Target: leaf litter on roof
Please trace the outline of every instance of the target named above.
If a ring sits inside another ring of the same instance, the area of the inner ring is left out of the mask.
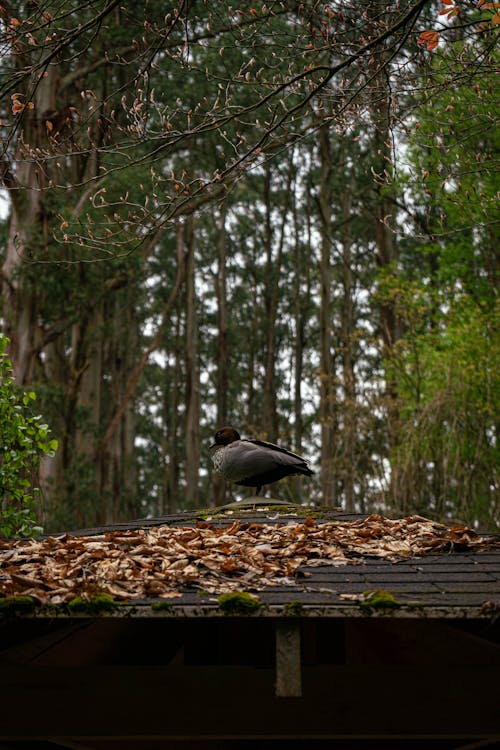
[[[274,585],[293,585],[296,571],[307,566],[338,566],[363,562],[367,557],[392,560],[438,553],[487,550],[499,544],[462,525],[448,527],[419,516],[392,520],[375,514],[360,520],[315,522],[311,517],[279,524],[251,523],[235,520],[228,526],[214,526],[204,520],[193,526],[172,527],[165,525],[142,529],[113,531],[91,536],[51,536],[41,539],[0,541],[0,596],[33,596],[43,604],[64,604],[89,588],[107,593],[120,601],[154,598],[172,599],[181,596],[183,591],[194,589],[216,595],[242,589],[259,591]]]

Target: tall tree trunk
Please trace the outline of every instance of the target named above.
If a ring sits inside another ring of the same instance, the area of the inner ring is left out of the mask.
[[[217,423],[218,428],[228,423],[228,396],[230,364],[229,359],[227,298],[226,267],[227,241],[226,220],[227,208],[225,202],[222,202],[214,221],[215,225],[217,256],[217,270],[215,283],[216,289],[217,311],[217,366],[216,395]],[[223,505],[227,500],[227,484],[221,475],[213,473],[212,483],[215,505]]]
[[[343,485],[345,501],[345,510],[349,512],[355,512],[355,485],[356,471],[355,452],[357,427],[356,414],[356,390],[353,347],[354,325],[353,282],[351,247],[352,243],[349,226],[352,206],[353,176],[352,172],[342,197],[342,274],[343,296],[341,313],[342,361],[344,391],[343,426]]]
[[[54,459],[42,459],[41,466],[42,485],[47,497],[48,515],[60,525],[75,524],[80,527],[90,523],[102,522],[101,475],[99,471],[99,430],[102,414],[103,397],[102,393],[104,302],[100,298],[91,309],[82,307],[79,320],[71,326],[69,335],[70,346],[66,348],[66,337],[60,336],[44,348],[44,374],[48,382],[59,385],[62,393],[61,410],[52,425],[54,433],[61,436],[60,447]],[[83,497],[82,488],[91,496],[85,501]],[[68,513],[68,506],[72,508],[73,518]],[[86,277],[80,268],[83,284]]]
[[[260,399],[262,390],[260,383],[260,364],[262,360],[262,351],[264,347],[262,339],[262,310],[263,302],[259,295],[259,281],[255,270],[258,265],[258,244],[254,238],[246,250],[248,257],[248,266],[251,272],[246,274],[249,290],[249,300],[246,304],[245,314],[246,318],[246,339],[247,363],[245,375],[246,379],[245,388],[247,395],[245,414],[245,431],[250,434],[259,430],[262,419],[262,404]],[[254,203],[253,210],[253,217],[255,226],[259,225],[260,218]]]
[[[99,167],[97,160],[88,156],[96,149],[75,148],[68,100],[75,77],[67,58],[50,63],[39,78],[31,96],[27,87],[23,101],[33,98],[34,109],[26,107],[19,119],[15,168],[6,168],[3,181],[12,195],[8,242],[0,278],[5,326],[11,339],[12,357],[18,383],[44,383],[46,404],[41,404],[60,446],[55,458],[41,460],[41,478],[48,530],[94,523],[115,516],[116,507],[128,515],[129,501],[124,501],[124,485],[135,485],[133,474],[135,463],[132,446],[135,439],[132,411],[126,418],[127,434],[117,438],[112,459],[103,463],[98,455],[98,429],[105,405],[110,402],[102,391],[105,366],[103,358],[104,301],[109,298],[104,269],[101,277],[88,266],[71,265],[63,272],[56,262],[72,260],[72,248],[66,247],[62,252],[52,237],[59,199],[67,191],[53,186],[66,183],[74,186],[71,201],[76,215],[89,197],[89,188],[80,186],[95,177]],[[13,53],[14,62],[22,71],[37,63],[46,50],[41,46],[23,46],[21,54]],[[108,71],[102,64],[102,74],[96,82],[93,95],[105,102]],[[99,143],[98,119],[91,116],[88,124],[89,142]],[[130,359],[122,358],[123,367],[128,366],[133,355],[129,327],[126,342]],[[45,266],[42,275],[30,261],[55,261]],[[118,493],[116,506],[109,498],[110,487]],[[110,382],[116,383],[116,370],[108,371]],[[59,307],[54,299],[56,289],[60,290]],[[91,288],[91,299],[82,292]],[[108,301],[107,311],[114,308]]]
[[[336,490],[334,476],[334,462],[336,415],[336,399],[334,379],[334,363],[332,353],[332,334],[331,267],[330,257],[332,240],[331,233],[331,210],[332,196],[331,185],[332,163],[328,125],[322,124],[319,129],[320,179],[319,204],[321,225],[320,291],[320,399],[319,410],[321,430],[321,463],[320,478],[322,503],[327,506],[333,506],[336,501]]]
[[[185,451],[186,463],[185,469],[186,485],[185,501],[188,507],[197,507],[199,492],[200,433],[200,395],[198,349],[198,326],[196,304],[195,273],[195,248],[193,219],[191,215],[186,220],[184,227],[184,238],[186,250],[186,318],[185,341],[186,385]]]
[[[179,409],[181,398],[181,386],[184,368],[181,334],[181,306],[178,299],[175,306],[174,317],[173,344],[171,353],[173,364],[167,364],[163,386],[163,412],[162,451],[162,464],[164,468],[161,513],[171,513],[179,510],[179,470],[181,458],[180,439]],[[181,244],[180,251],[184,252],[182,232],[177,228],[177,242]]]
[[[277,257],[273,257],[272,203],[271,172],[269,163],[266,167],[264,186],[265,220],[264,244],[267,258],[264,291],[266,343],[264,374],[262,426],[267,438],[272,441],[276,441],[278,436],[278,424],[276,394],[276,325],[277,304],[279,279],[279,269],[281,258],[279,250]]]
[[[136,517],[141,514],[137,488],[137,455],[135,441],[137,430],[137,403],[136,398],[132,397],[127,404],[122,427],[120,465],[120,489],[118,518],[125,520]],[[126,389],[129,378],[138,357],[138,348],[139,335],[134,296],[134,290],[128,286],[122,292],[128,298],[121,331],[121,346],[124,360],[123,371],[124,384]]]
[[[138,512],[135,467],[136,462],[135,449],[135,399],[132,395],[127,401],[123,417],[119,422],[100,452],[101,466],[101,483],[99,497],[98,521],[110,523],[136,516]],[[103,390],[103,401],[102,411],[105,416],[105,423],[109,424],[125,398],[131,373],[137,360],[137,329],[134,310],[130,297],[132,291],[126,288],[111,298],[106,306],[104,315],[105,319],[112,321],[113,336],[106,339],[105,350],[105,369],[110,375]]]
[[[382,48],[374,51],[373,76],[369,89],[371,116],[374,124],[373,151],[377,156],[377,162],[373,167],[375,172],[373,213],[376,250],[376,261],[379,268],[385,271],[394,270],[398,254],[394,234],[389,225],[396,201],[392,184],[392,125],[390,75],[388,64],[388,53]],[[386,406],[389,455],[393,455],[399,444],[400,434],[399,393],[398,377],[395,373],[394,368],[390,366],[386,369]],[[380,317],[383,359],[387,363],[392,357],[395,345],[402,335],[402,324],[395,310],[394,303],[390,300],[380,303]],[[399,484],[397,464],[393,462],[391,469],[389,501],[394,510],[398,507]],[[384,4],[381,0],[372,0],[367,11],[376,17],[383,10]]]
[[[294,381],[293,392],[294,434],[294,447],[299,453],[302,449],[303,429],[302,400],[302,389],[304,348],[305,340],[305,320],[302,290],[302,286],[305,279],[307,286],[307,293],[308,297],[310,276],[309,271],[309,264],[304,264],[301,242],[296,198],[294,193],[292,210],[294,234],[293,241],[294,269],[293,300],[293,305],[295,328],[294,351]],[[305,199],[309,202],[309,190]],[[310,217],[310,210],[306,214]]]
[[[37,344],[43,339],[38,319],[40,294],[35,284],[23,272],[26,261],[32,257],[38,257],[45,252],[48,238],[48,210],[46,206],[46,189],[52,165],[49,160],[38,163],[36,155],[48,147],[47,133],[42,118],[42,113],[55,110],[59,76],[56,67],[49,66],[45,76],[40,79],[33,96],[34,109],[24,109],[21,121],[17,147],[15,173],[12,168],[7,170],[4,184],[9,190],[11,201],[11,210],[4,262],[0,274],[2,286],[3,310],[7,335],[11,338],[10,355],[16,379],[19,384],[31,383],[34,375]],[[21,68],[27,62],[22,55],[14,57]]]
[[[281,208],[281,220],[276,250],[273,254],[272,210],[273,206],[270,169],[267,168],[265,186],[266,220],[265,244],[267,256],[265,290],[264,294],[266,313],[266,353],[264,383],[263,426],[268,436],[271,441],[277,440],[279,431],[278,424],[277,391],[276,379],[277,341],[277,330],[278,309],[280,294],[280,283],[284,244],[290,206],[291,187],[293,178],[293,148],[290,152],[287,167],[286,182],[284,186],[284,198]]]
[[[292,189],[293,243],[294,275],[293,288],[293,311],[295,334],[294,342],[293,363],[294,376],[293,381],[293,413],[294,417],[293,444],[295,450],[301,455],[303,447],[304,422],[302,400],[302,389],[304,362],[304,352],[306,341],[306,325],[311,295],[311,265],[307,260],[312,254],[312,237],[311,218],[312,214],[311,197],[311,190],[307,189],[305,198],[306,202],[306,216],[307,238],[305,242],[301,239],[301,235],[296,191]],[[291,482],[293,497],[295,501],[301,503],[303,483],[301,477],[292,477]]]

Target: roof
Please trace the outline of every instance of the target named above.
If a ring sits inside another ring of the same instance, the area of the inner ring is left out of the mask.
[[[228,612],[247,616],[360,617],[399,617],[488,618],[500,611],[500,537],[493,535],[482,536],[462,525],[445,526],[416,515],[394,520],[378,515],[354,515],[328,510],[309,509],[275,502],[259,505],[257,500],[218,508],[134,521],[31,540],[0,542],[0,594],[6,601],[19,596],[31,597],[35,605],[29,616],[62,616],[97,613],[89,604],[103,592],[113,598],[100,614],[116,616],[191,617],[219,617]],[[234,592],[244,592],[254,599],[235,599],[219,597]]]

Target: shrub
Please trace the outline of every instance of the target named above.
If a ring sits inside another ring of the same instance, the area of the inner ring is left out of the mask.
[[[53,456],[58,447],[57,440],[51,438],[49,426],[43,423],[42,415],[33,414],[32,407],[37,395],[32,391],[25,391],[17,386],[14,380],[11,362],[6,353],[8,339],[0,333],[0,537],[36,535],[43,530],[38,526],[35,511],[35,497],[39,490],[37,485],[39,463],[42,455]]]

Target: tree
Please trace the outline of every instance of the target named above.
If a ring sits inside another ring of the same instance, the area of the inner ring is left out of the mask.
[[[427,0],[406,0],[398,4],[341,2],[261,5],[177,2],[166,14],[160,4],[99,0],[89,5],[43,2],[2,4],[2,180],[12,202],[2,269],[2,324],[12,337],[12,358],[18,380],[36,384],[44,410],[62,445],[56,460],[44,467],[54,526],[88,524],[144,512],[157,513],[207,501],[210,458],[204,449],[217,421],[233,422],[247,434],[274,437],[321,458],[320,481],[307,496],[359,510],[398,508],[405,476],[401,448],[415,417],[403,372],[395,367],[411,342],[423,354],[424,343],[395,291],[422,273],[417,288],[427,287],[426,272],[444,292],[432,305],[444,308],[454,296],[443,289],[457,272],[468,298],[492,300],[496,264],[493,221],[474,226],[496,191],[491,178],[456,189],[457,176],[470,168],[483,147],[464,148],[443,194],[432,166],[431,140],[438,135],[447,154],[458,147],[465,124],[456,120],[457,104],[449,98],[436,123],[436,99],[443,101],[468,78],[486,104],[494,60],[495,8],[445,2],[436,46],[433,25],[440,6]],[[460,226],[465,244],[447,242],[445,221]],[[445,323],[433,310],[421,333]],[[484,106],[479,134],[486,143],[487,114]],[[229,493],[219,483],[215,500],[222,503]],[[464,227],[466,190],[472,210]],[[417,152],[415,131],[427,149]],[[287,491],[300,497],[293,481]],[[433,252],[422,252],[423,237]]]
[[[406,241],[403,272],[398,279],[386,277],[383,282],[384,296],[396,305],[406,332],[387,364],[402,375],[400,405],[404,411],[401,442],[391,455],[399,476],[398,508],[403,511],[411,507],[442,518],[451,516],[478,523],[498,524],[497,478],[497,413],[500,388],[498,377],[498,347],[494,331],[498,313],[498,228],[492,200],[499,183],[494,164],[498,147],[496,131],[490,129],[492,108],[494,53],[488,36],[471,44],[460,39],[455,46],[436,53],[429,70],[428,99],[421,108],[409,138],[407,177],[403,184],[412,194],[411,211],[415,235],[410,247]],[[482,76],[464,74],[458,81],[448,79],[451,61],[457,64],[457,53],[464,68],[481,59]]]

